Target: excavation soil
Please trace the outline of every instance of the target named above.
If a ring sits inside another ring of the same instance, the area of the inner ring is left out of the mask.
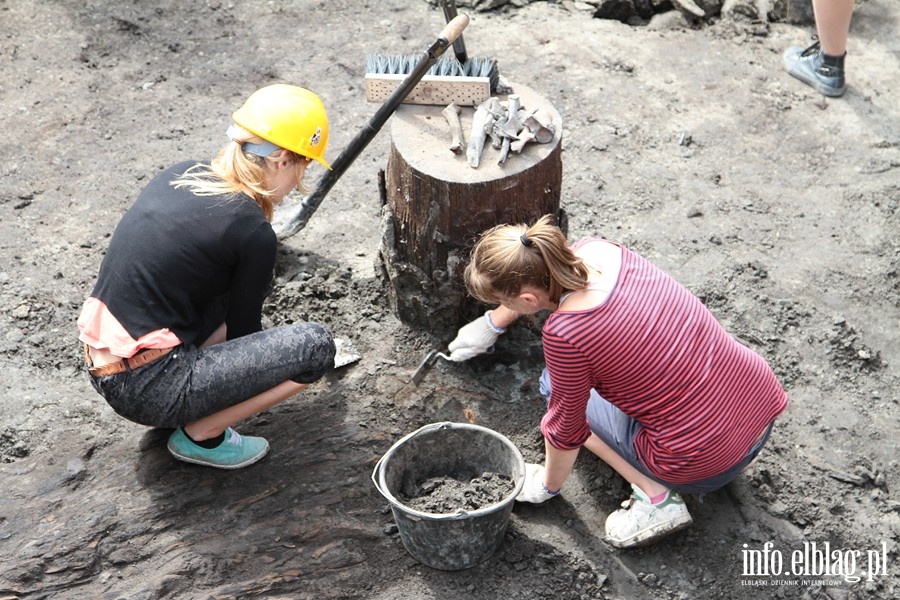
[[[416,489],[411,490],[408,496],[401,494],[398,499],[403,506],[423,512],[439,514],[454,514],[460,511],[472,511],[489,508],[502,502],[509,497],[516,485],[508,476],[488,472],[476,477],[468,478],[457,475],[430,477],[417,483]]]
[[[465,38],[471,56],[498,58],[501,74],[542,93],[564,117],[562,207],[568,212],[570,237],[601,234],[639,251],[695,291],[728,329],[769,361],[792,398],[759,461],[732,484],[703,498],[687,497],[694,526],[651,547],[620,551],[604,541],[604,519],[629,495],[625,482],[596,458],[583,452],[560,496],[540,506],[516,505],[502,546],[484,563],[464,571],[442,572],[418,564],[401,544],[390,510],[370,479],[377,460],[402,436],[429,422],[472,421],[505,434],[531,463],[542,461],[539,324],[518,323],[499,341],[496,353],[459,364],[438,361],[417,387],[409,379],[425,354],[451,340],[403,322],[391,307],[377,261],[382,232],[378,179],[392,141],[384,129],[341,178],[305,229],[281,243],[275,291],[266,308],[266,326],[315,319],[355,345],[362,360],[335,371],[300,395],[238,426],[239,431],[268,438],[272,453],[253,467],[227,473],[174,461],[164,448],[168,431],[150,430],[119,418],[92,389],[85,374],[74,323],[119,217],[154,173],[177,160],[211,158],[223,143],[230,114],[253,89],[275,81],[306,85],[324,97],[333,125],[328,155],[334,158],[378,108],[363,99],[364,54],[421,52],[444,22],[439,8],[413,0],[206,3],[142,2],[38,3],[0,0],[0,122],[4,136],[0,159],[0,352],[3,360],[0,439],[0,596],[10,598],[133,598],[602,599],[897,598],[900,530],[897,391],[900,362],[900,40],[900,8],[888,0],[868,0],[855,11],[847,60],[849,92],[841,99],[825,99],[782,72],[781,53],[787,46],[808,44],[810,27],[725,18],[698,27],[650,28],[593,19],[587,5],[543,2],[474,14]]]

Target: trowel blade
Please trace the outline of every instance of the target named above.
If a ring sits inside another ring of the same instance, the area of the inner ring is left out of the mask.
[[[413,375],[412,378],[413,383],[417,385],[423,379],[425,374],[436,361],[439,357],[449,361],[452,359],[447,355],[437,350],[432,350],[426,355]]]
[[[413,383],[417,385],[420,383],[428,369],[433,365],[437,358],[438,352],[437,350],[431,350],[420,363],[412,378]]]
[[[350,342],[341,338],[334,338],[336,349],[334,361],[334,368],[336,369],[351,364],[360,360],[361,356],[356,350]]]

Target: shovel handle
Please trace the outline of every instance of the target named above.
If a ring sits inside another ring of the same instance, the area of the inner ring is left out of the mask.
[[[454,43],[469,23],[469,17],[464,14],[460,14],[455,17],[443,28],[438,37],[447,40],[447,45],[450,45]]]
[[[280,240],[289,237],[304,227],[335,183],[368,144],[440,56],[461,34],[470,21],[466,14],[460,14],[448,23],[418,61],[415,67],[398,86],[389,97],[332,163],[331,170],[327,171],[318,181],[316,187],[291,214],[285,224],[276,232]]]

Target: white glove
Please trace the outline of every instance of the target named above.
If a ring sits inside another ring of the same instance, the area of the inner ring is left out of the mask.
[[[558,495],[560,491],[552,492],[545,487],[544,482],[545,469],[542,465],[526,463],[525,467],[525,479],[523,487],[520,493],[515,499],[517,501],[537,504],[542,503]]]
[[[459,331],[457,337],[447,346],[451,353],[449,358],[454,361],[461,362],[488,351],[495,343],[500,334],[506,330],[494,326],[491,322],[489,315],[491,311],[487,311],[483,316],[462,327]]]

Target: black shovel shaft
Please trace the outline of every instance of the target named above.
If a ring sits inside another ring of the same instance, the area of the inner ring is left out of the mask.
[[[456,58],[461,63],[465,63],[467,60],[467,53],[463,36],[460,34],[458,38],[453,43],[453,47]],[[457,8],[455,0],[441,0],[442,7],[447,23],[451,22],[454,18],[458,16]]]
[[[467,15],[459,15],[446,25],[434,43],[425,51],[413,70],[401,83],[332,163],[332,168],[320,178],[314,190],[300,203],[299,210],[292,215],[279,235],[282,239],[293,235],[305,226],[326,195],[340,177],[371,141],[390,117],[441,55],[461,34],[463,29],[468,25],[469,19]]]

